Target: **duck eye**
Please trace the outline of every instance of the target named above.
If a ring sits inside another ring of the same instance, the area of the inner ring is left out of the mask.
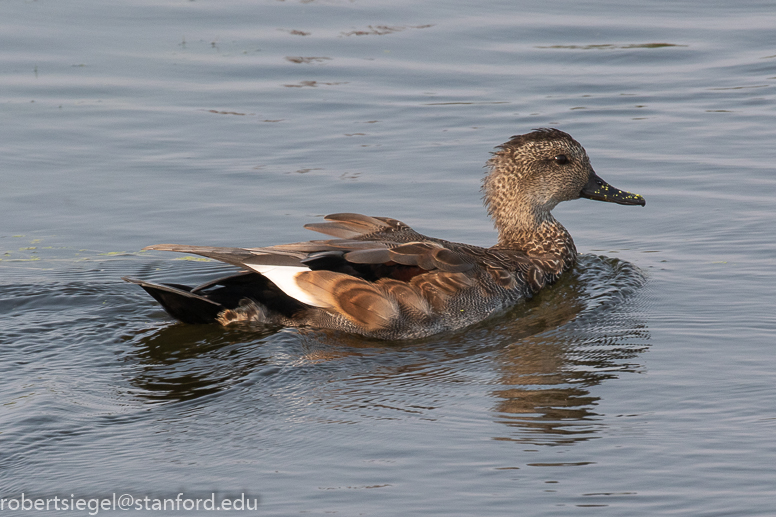
[[[566,155],[562,154],[555,156],[554,161],[558,164],[563,165],[568,163],[568,159]]]

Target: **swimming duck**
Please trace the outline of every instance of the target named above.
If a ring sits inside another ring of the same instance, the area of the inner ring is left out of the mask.
[[[626,205],[646,205],[643,197],[613,188],[595,174],[585,149],[568,134],[556,129],[541,129],[514,137],[496,149],[488,163],[489,172],[483,182],[484,202],[498,232],[498,243],[488,249],[424,236],[396,219],[348,213],[326,215],[325,222],[308,224],[304,227],[336,238],[258,248],[232,248],[162,244],[144,248],[201,255],[240,267],[241,272],[194,287],[124,278],[148,291],[172,317],[186,323],[219,323],[223,325],[241,321],[269,325],[334,329],[381,339],[419,338],[468,326],[529,298],[573,266],[578,252],[569,233],[550,213],[558,203],[582,197]]]

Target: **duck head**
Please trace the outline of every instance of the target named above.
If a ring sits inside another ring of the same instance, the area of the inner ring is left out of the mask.
[[[500,235],[500,241],[510,240],[510,234],[526,235],[538,231],[543,224],[558,224],[549,212],[559,203],[583,197],[590,199],[628,205],[646,205],[642,196],[617,189],[608,184],[595,173],[584,148],[568,134],[556,129],[539,129],[530,133],[516,136],[499,147],[488,162],[490,170],[483,183],[484,201]]]

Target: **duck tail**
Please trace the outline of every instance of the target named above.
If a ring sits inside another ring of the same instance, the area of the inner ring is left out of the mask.
[[[253,271],[241,271],[234,274],[207,282],[192,288],[186,285],[170,283],[158,283],[127,277],[121,278],[127,282],[139,285],[159,303],[169,315],[182,322],[192,324],[218,323],[225,325],[235,321],[250,321],[256,323],[272,324],[285,318],[291,318],[296,314],[309,307],[285,294],[266,277]]]
[[[161,284],[128,277],[122,277],[125,281],[139,285],[160,304],[169,315],[182,322],[190,324],[206,324],[216,322],[219,314],[224,311],[227,307],[205,296],[193,293],[194,288],[178,284]]]

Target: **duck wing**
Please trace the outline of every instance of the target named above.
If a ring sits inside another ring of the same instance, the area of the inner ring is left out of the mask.
[[[162,244],[150,246],[144,249],[191,253],[222,261],[259,274],[300,307],[317,308],[344,317],[359,330],[370,332],[386,328],[408,313],[427,318],[445,309],[449,301],[468,289],[474,288],[483,270],[476,255],[488,250],[427,238],[396,219],[372,217],[355,214],[334,214],[326,217],[327,222],[306,226],[311,229],[340,238],[329,240],[319,240],[257,248],[235,248]],[[196,303],[207,303],[202,292],[184,289]],[[179,286],[166,284],[165,292],[183,295]],[[248,296],[260,303],[266,303],[269,310],[274,310],[269,300]],[[136,282],[145,288],[152,287],[148,282]],[[163,296],[155,296],[164,306]]]

